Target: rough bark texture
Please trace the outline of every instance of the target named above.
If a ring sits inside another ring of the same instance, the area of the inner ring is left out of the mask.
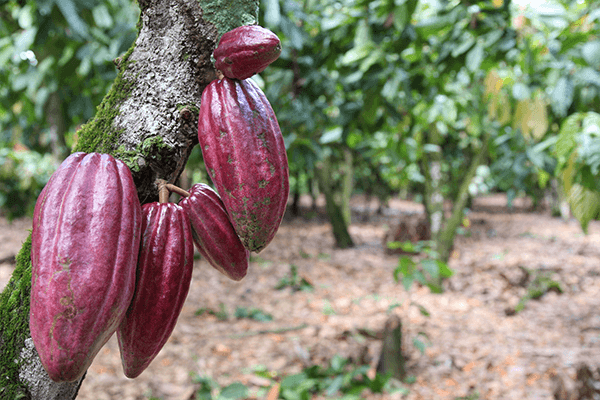
[[[115,62],[120,71],[111,89],[98,109],[95,117],[78,132],[77,151],[109,153],[125,162],[132,171],[141,203],[157,200],[156,177],[173,183],[183,170],[193,146],[197,143],[197,120],[202,90],[215,76],[210,56],[220,35],[237,26],[256,22],[259,0],[138,0],[141,11],[138,39],[126,54]],[[42,367],[29,335],[28,319],[31,278],[30,237],[19,253],[15,270],[5,289],[0,295],[0,399],[23,399],[66,400],[75,398],[83,379],[74,383],[56,383],[50,380]]]

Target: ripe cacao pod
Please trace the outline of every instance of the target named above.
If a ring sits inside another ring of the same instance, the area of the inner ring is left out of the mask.
[[[278,58],[281,53],[281,44],[276,34],[267,29],[256,25],[247,25],[238,27],[222,35],[218,45],[213,54],[215,58],[215,67],[223,73],[228,78],[243,80],[263,71],[266,67]]]
[[[190,196],[186,198],[182,198],[179,203],[186,212],[191,222],[193,239],[199,251],[213,267],[233,280],[239,281],[246,275],[248,267],[249,251],[243,246],[230,221],[221,199],[217,193],[206,184],[196,184],[189,190]]]
[[[130,171],[124,163],[107,154],[89,153],[74,153],[67,158],[52,176],[37,200],[34,212],[32,236],[32,279],[30,311],[30,333],[43,365],[53,381],[75,381],[83,375],[100,349],[116,330],[130,304],[135,289],[135,272],[139,247],[141,223],[141,207]]]
[[[135,378],[143,372],[160,351],[173,331],[187,295],[192,277],[194,248],[189,219],[183,209],[176,204],[155,202],[141,206],[143,214],[141,248],[138,260],[135,294],[125,317],[117,329],[117,336],[125,375],[130,378]]]
[[[222,199],[234,227],[246,248],[252,251],[259,252],[272,240],[281,222],[287,203],[289,188],[287,155],[282,135],[275,115],[266,97],[259,87],[250,79],[242,81],[224,78],[210,83],[203,92],[200,111],[198,136],[205,164],[213,182]]]

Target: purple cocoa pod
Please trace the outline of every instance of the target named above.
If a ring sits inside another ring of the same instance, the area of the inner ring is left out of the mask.
[[[248,269],[249,252],[242,244],[233,227],[219,195],[206,184],[196,184],[189,190],[190,196],[186,198],[182,198],[179,203],[186,212],[191,222],[193,239],[199,251],[213,267],[233,280],[238,281],[245,277]]]
[[[200,110],[198,136],[205,164],[213,182],[222,199],[231,221],[244,246],[251,251],[258,252],[267,246],[274,236],[280,225],[287,203],[289,189],[287,156],[283,138],[276,117],[266,96],[252,80],[248,79],[242,81],[224,78],[210,83],[203,92]]]
[[[125,375],[130,378],[135,378],[143,372],[160,351],[173,331],[187,295],[191,281],[193,266],[193,242],[189,219],[183,209],[178,205],[171,203],[156,203],[144,204],[142,210],[143,214],[141,248],[138,261],[135,294],[125,317],[117,330],[117,336]]]
[[[83,375],[100,349],[115,331],[122,320],[134,294],[136,264],[138,256],[141,224],[141,207],[130,171],[124,163],[107,154],[89,153],[74,153],[67,158],[52,176],[37,200],[34,212],[32,236],[32,277],[30,319],[30,333],[43,365],[53,381],[75,381]]]
[[[215,67],[223,73],[228,78],[243,80],[263,71],[266,67],[278,58],[281,53],[281,44],[276,34],[267,29],[256,25],[247,25],[238,27],[222,35],[218,45],[214,52],[215,62]]]

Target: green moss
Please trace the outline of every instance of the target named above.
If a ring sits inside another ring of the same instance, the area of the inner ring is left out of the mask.
[[[2,348],[0,363],[0,399],[18,399],[26,396],[27,389],[18,377],[21,364],[19,360],[20,351],[24,346],[25,339],[29,337],[29,318],[31,279],[31,263],[30,259],[31,247],[31,234],[23,245],[16,258],[16,267],[9,282],[0,296],[0,320],[4,323],[0,328],[0,344]]]
[[[140,168],[139,160],[145,160],[153,158],[161,159],[160,153],[162,154],[161,148],[166,146],[162,137],[160,136],[152,136],[145,140],[133,150],[126,150],[125,146],[120,146],[112,153],[114,154],[127,165],[128,165],[132,172],[139,172]]]
[[[237,27],[243,25],[248,25],[258,23],[258,0],[199,0],[203,13],[203,18],[215,25],[218,29],[219,37],[224,33]]]
[[[146,158],[154,155],[160,158],[160,148],[164,146],[164,142],[162,136],[154,136],[148,138],[143,141],[139,147],[139,152]]]
[[[197,116],[199,113],[199,109],[196,105],[192,104],[179,104],[176,106],[178,111],[180,111],[184,109],[188,109],[189,110]]]
[[[119,106],[129,95],[135,83],[134,79],[123,77],[129,63],[129,58],[135,46],[135,42],[127,53],[122,57],[120,71],[108,93],[98,107],[95,117],[78,131],[78,141],[74,151],[109,153],[116,157],[122,159],[116,145],[122,130],[114,128],[113,121],[119,112]]]

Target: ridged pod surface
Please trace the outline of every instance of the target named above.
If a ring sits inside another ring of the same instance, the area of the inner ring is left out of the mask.
[[[222,201],[218,194],[206,184],[196,184],[189,190],[190,196],[186,198],[182,198],[179,203],[188,215],[191,223],[194,242],[199,251],[213,267],[233,280],[238,281],[245,277],[248,269],[249,252],[242,244],[231,223]]]
[[[44,367],[53,381],[75,381],[83,375],[100,349],[115,331],[122,320],[133,296],[135,284],[135,273],[139,247],[141,223],[141,207],[130,171],[125,164],[107,154],[89,153],[74,153],[67,158],[52,176],[37,200],[34,212],[32,236],[32,277],[30,319],[31,336]]]
[[[117,330],[117,336],[125,375],[130,378],[135,378],[143,372],[160,351],[173,331],[189,290],[192,274],[194,248],[189,220],[183,209],[176,204],[156,202],[142,205],[143,214],[141,248],[138,261],[135,294],[124,319]]]
[[[274,33],[267,29],[256,25],[247,25],[238,27],[222,35],[218,45],[213,54],[215,58],[215,67],[223,73],[226,77],[230,78],[243,80],[263,71],[266,67],[278,58],[281,53],[281,44],[279,38]]]
[[[210,83],[203,92],[200,111],[198,136],[205,164],[213,182],[221,197],[235,229],[247,249],[258,252],[268,245],[274,236],[281,222],[287,203],[289,188],[287,155],[282,135],[274,112],[264,93],[251,79],[241,81],[224,78]]]

